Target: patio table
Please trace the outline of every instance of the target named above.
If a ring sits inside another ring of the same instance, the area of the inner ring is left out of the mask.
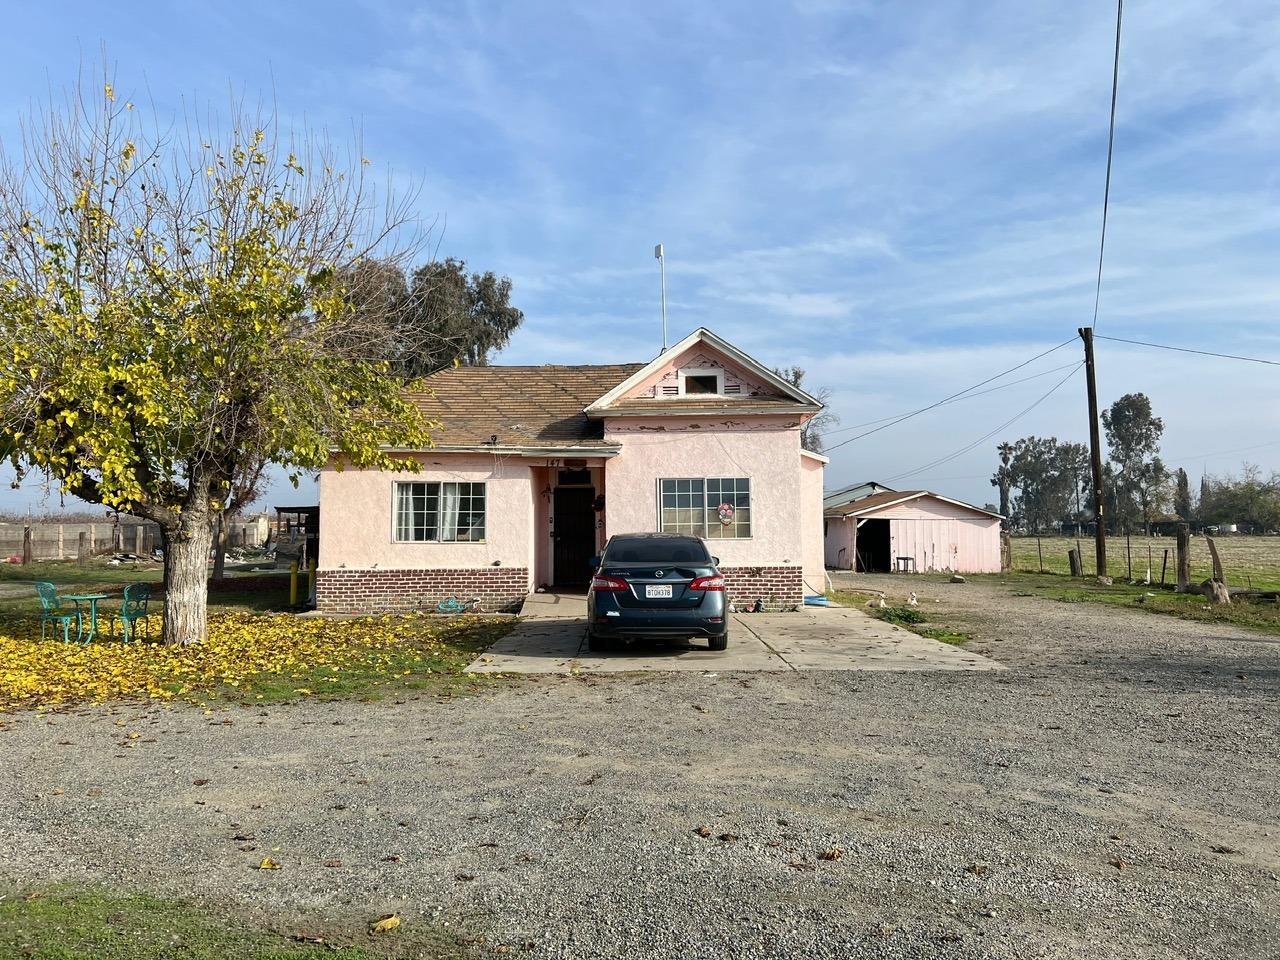
[[[75,604],[78,621],[77,641],[86,644],[91,643],[96,634],[97,624],[97,605],[99,600],[108,599],[109,595],[105,594],[87,594],[83,595],[66,595],[63,599],[71,601]],[[87,633],[84,626],[84,616],[81,612],[80,605],[82,601],[89,604],[89,625]]]

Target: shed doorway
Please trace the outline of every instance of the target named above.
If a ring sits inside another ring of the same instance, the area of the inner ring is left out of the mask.
[[[869,573],[878,572],[890,572],[892,568],[890,541],[890,521],[886,519],[866,519],[857,527],[855,543],[856,561],[856,571]]]

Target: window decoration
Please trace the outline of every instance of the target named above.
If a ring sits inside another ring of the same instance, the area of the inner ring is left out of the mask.
[[[743,539],[751,537],[750,478],[659,479],[659,495],[660,529],[664,532],[694,535],[710,539]]]
[[[485,540],[486,485],[482,482],[404,482],[395,484],[395,540],[399,542],[476,542]]]

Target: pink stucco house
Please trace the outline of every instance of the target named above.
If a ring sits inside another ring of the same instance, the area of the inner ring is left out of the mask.
[[[824,590],[822,501],[825,458],[801,449],[800,429],[823,405],[709,330],[699,329],[649,363],[564,366],[489,366],[446,369],[427,379],[428,391],[414,397],[427,416],[443,425],[433,448],[412,452],[422,467],[417,474],[359,470],[332,463],[320,476],[321,525],[316,595],[317,609],[334,613],[428,608],[446,596],[481,597],[488,610],[512,608],[538,586],[583,587],[590,577],[590,560],[613,533],[648,531],[694,533],[707,538],[727,577],[731,598],[788,607]]]

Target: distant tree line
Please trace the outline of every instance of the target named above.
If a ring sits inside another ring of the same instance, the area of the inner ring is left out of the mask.
[[[1255,466],[1246,464],[1240,476],[1203,477],[1195,497],[1185,469],[1169,470],[1158,452],[1165,422],[1154,414],[1148,396],[1138,393],[1124,395],[1101,414],[1108,450],[1104,467],[1104,512],[1109,532],[1150,532],[1155,524],[1185,521],[1196,527],[1235,524],[1244,532],[1268,532],[1280,529],[1280,473],[1265,475]],[[1076,530],[1093,524],[1092,479],[1087,445],[1031,436],[997,446],[1000,462],[990,482],[999,492],[999,512],[1005,516],[1008,529],[1036,533]]]

